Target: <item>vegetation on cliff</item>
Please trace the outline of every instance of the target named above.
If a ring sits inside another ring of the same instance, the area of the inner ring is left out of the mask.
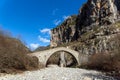
[[[107,52],[107,51],[103,53],[97,53],[93,55],[90,57],[88,62],[86,63],[84,63],[80,66],[83,68],[92,69],[99,70],[105,72],[107,72],[107,75],[118,76],[120,76],[120,35],[118,35],[116,36],[110,40],[111,44],[112,42],[118,44],[113,46],[113,50],[110,51],[112,52]]]

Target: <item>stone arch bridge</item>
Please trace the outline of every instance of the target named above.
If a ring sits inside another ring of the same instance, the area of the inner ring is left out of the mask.
[[[70,54],[75,58],[79,66],[80,64],[80,55],[77,51],[64,47],[57,47],[59,48],[55,48],[47,50],[37,52],[29,54],[28,55],[32,56],[36,56],[39,60],[40,63],[44,64],[45,67],[46,65],[48,60],[55,52],[62,51],[68,52]]]

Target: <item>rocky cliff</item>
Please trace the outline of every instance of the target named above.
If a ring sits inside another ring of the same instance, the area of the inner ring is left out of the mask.
[[[52,32],[51,37],[51,46],[55,46],[63,44],[69,42],[73,41],[73,38],[76,31],[76,25],[75,27],[76,23],[76,20],[77,16],[75,15],[73,15],[71,16],[60,25],[57,27],[51,30],[51,34]]]
[[[91,25],[101,25],[114,23],[117,19],[119,14],[119,9],[120,7],[117,5],[120,3],[119,0],[88,0],[87,3],[86,2],[80,10],[78,17],[78,25],[88,26]]]
[[[65,20],[62,24],[51,30],[51,47],[62,46],[69,46],[69,47],[79,51],[81,53],[88,54],[99,53],[107,51],[110,51],[112,47],[112,43],[109,42],[111,39],[115,37],[115,35],[119,34],[120,32],[120,21],[119,23],[120,17],[120,0],[88,0],[82,7],[79,11],[79,14],[77,15],[70,16],[69,18]]]

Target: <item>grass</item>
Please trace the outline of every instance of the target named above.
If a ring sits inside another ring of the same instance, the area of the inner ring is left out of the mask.
[[[97,53],[92,55],[89,59],[88,63],[85,63],[80,66],[82,68],[90,69],[97,70],[104,72],[112,76],[120,76],[120,35],[118,35],[109,41],[114,44],[112,46],[115,48],[111,49],[113,51],[106,53]]]
[[[3,35],[3,32],[0,32],[1,33],[0,36],[0,72],[3,73],[12,73],[22,71],[29,70],[33,70],[38,68],[38,59],[35,57],[31,57],[26,54],[30,52],[28,48],[19,40],[11,37],[9,36]]]

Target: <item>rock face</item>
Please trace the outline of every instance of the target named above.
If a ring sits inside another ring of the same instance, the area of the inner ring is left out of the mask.
[[[79,18],[78,23],[80,25],[86,26],[93,25],[100,25],[114,23],[117,18],[118,13],[117,12],[117,7],[114,2],[114,0],[88,0],[86,4],[84,4],[80,11],[79,15],[78,16],[78,20]],[[115,0],[117,1],[119,0]]]
[[[54,29],[51,30],[51,46],[55,46],[66,43],[70,42],[74,40],[73,37],[74,39],[74,35],[76,31],[76,26],[75,28],[76,23],[76,19],[77,17],[78,16],[74,15],[72,16],[71,16],[64,22],[59,26]]]
[[[117,7],[118,13],[120,16],[120,7],[119,3],[120,5],[120,0],[115,0],[114,2]]]
[[[51,30],[51,47],[62,46],[68,46],[80,52],[80,53],[87,54],[99,53],[111,50],[112,44],[110,43],[109,42],[110,39],[116,37],[114,36],[120,33],[120,21],[119,23],[120,17],[120,0],[88,0],[82,7],[79,11],[79,14],[76,16],[72,16],[70,17],[60,25],[57,27]]]

